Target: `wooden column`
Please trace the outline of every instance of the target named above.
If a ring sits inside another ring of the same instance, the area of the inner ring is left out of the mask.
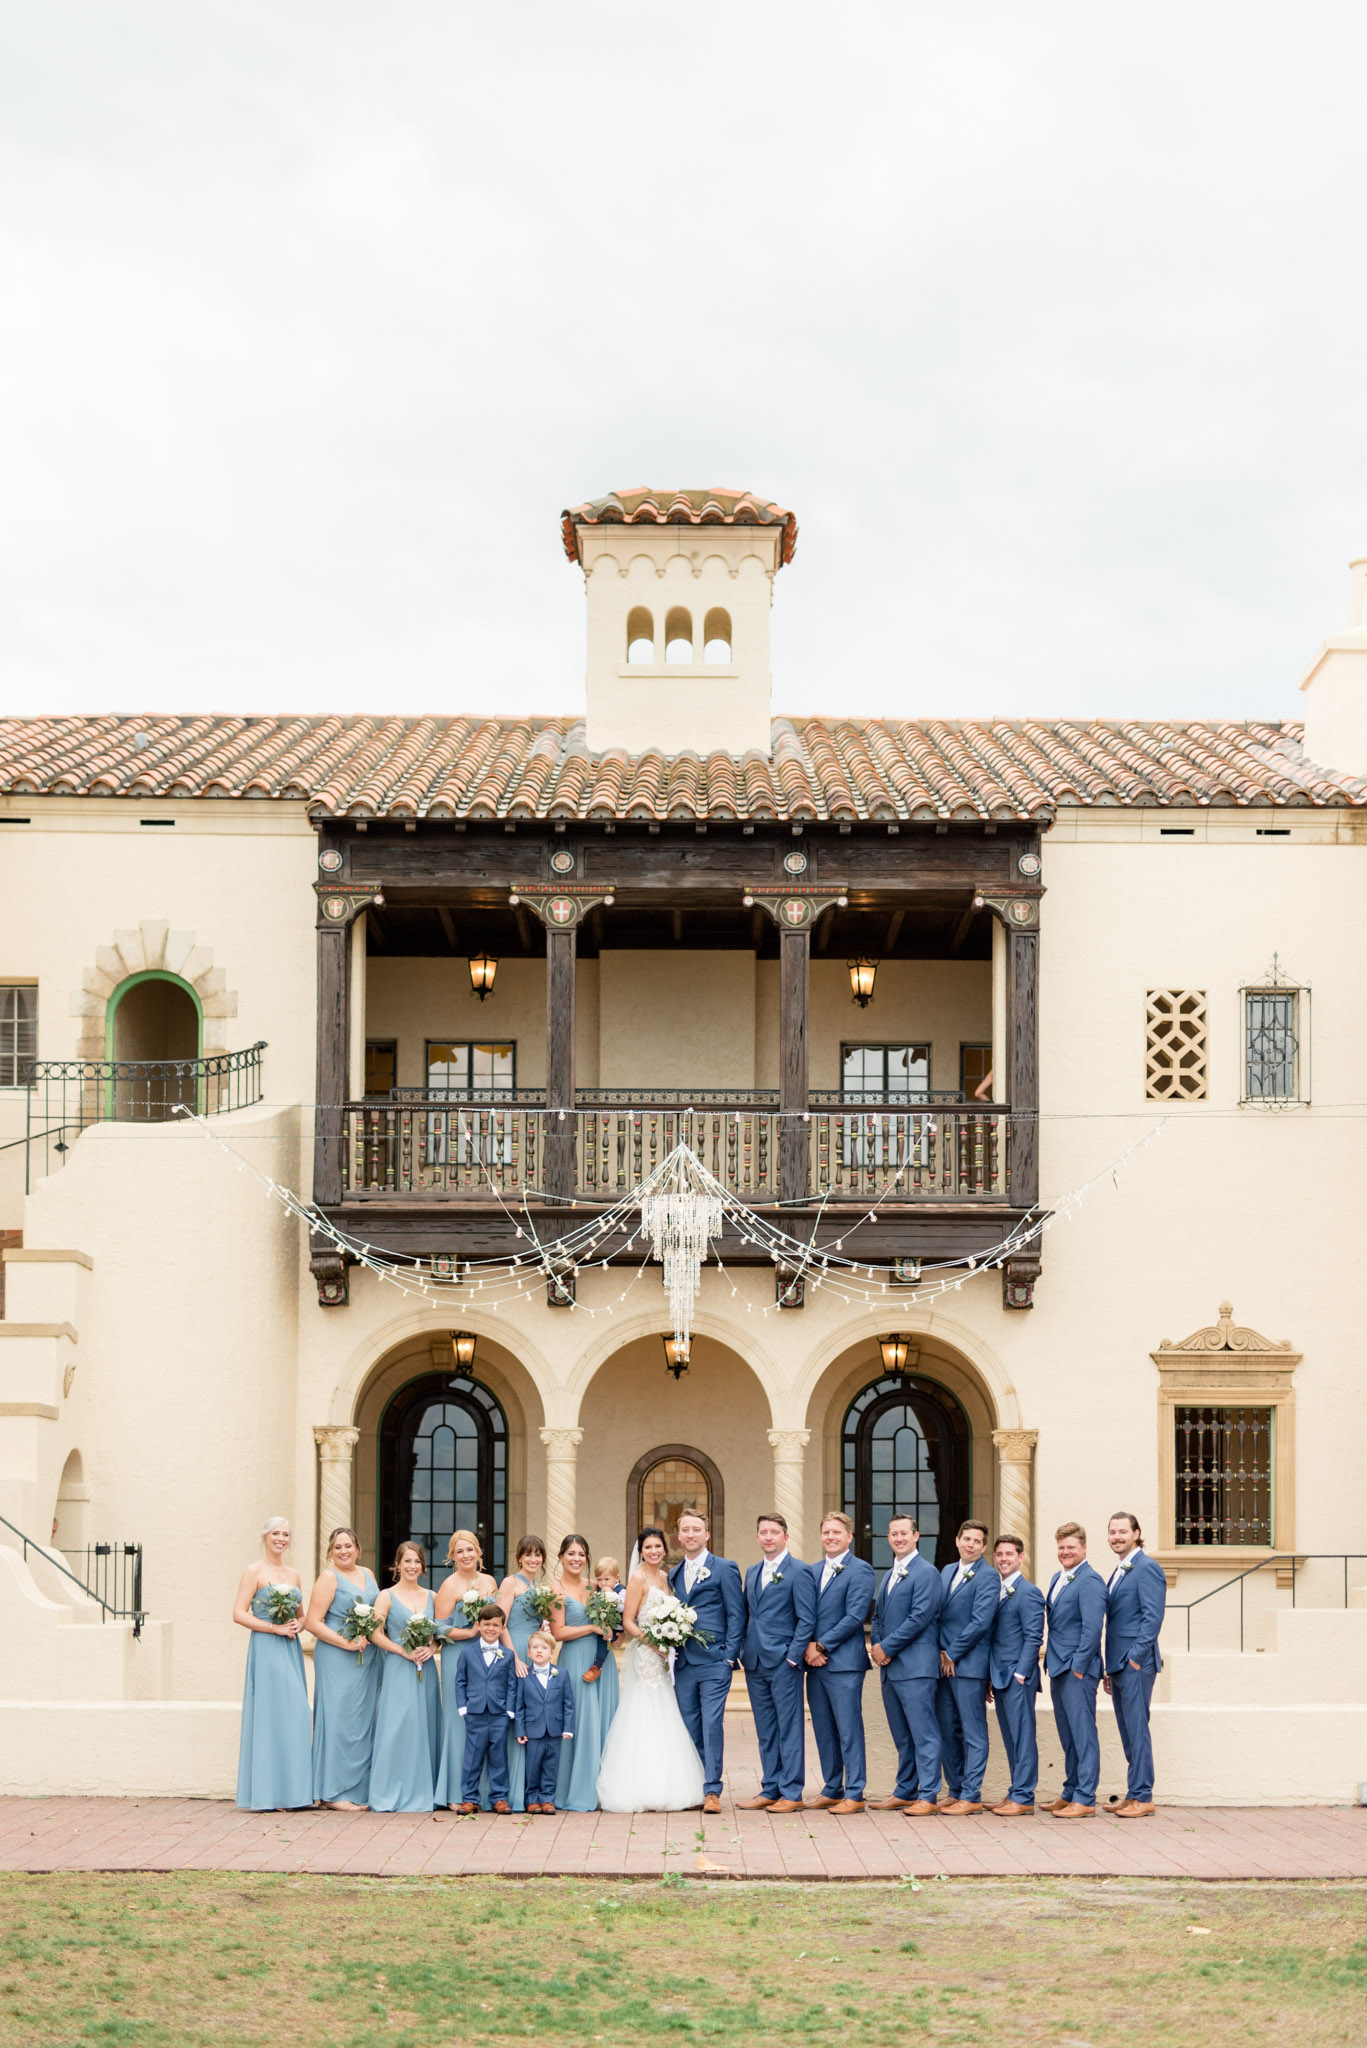
[[[1009,1099],[1012,1113],[1010,1199],[1015,1206],[1029,1207],[1039,1199],[1038,1113],[1039,1101],[1038,1054],[1038,929],[1024,930],[1008,926],[1008,1003],[1007,1038]]]
[[[785,1112],[780,1121],[780,1195],[783,1202],[804,1200],[808,1192],[808,1125],[801,1116],[808,1108],[810,929],[780,931],[780,1112]]]
[[[344,1141],[344,1118],[341,1106],[348,1098],[350,1071],[350,993],[351,919],[320,926],[317,933],[317,1042],[315,1108],[315,1149],[313,1199],[320,1207],[340,1204],[343,1191],[342,1148]]]
[[[547,1193],[572,1197],[575,1185],[576,1124],[575,1107],[575,995],[577,940],[574,924],[567,929],[547,928],[547,1124],[545,1150],[545,1182]],[[565,1110],[563,1118],[556,1113]]]

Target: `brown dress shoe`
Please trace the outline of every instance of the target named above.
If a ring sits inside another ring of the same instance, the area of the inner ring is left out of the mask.
[[[871,1810],[905,1811],[913,1802],[894,1796],[866,1802]]]
[[[808,1810],[827,1810],[832,1808],[838,1803],[834,1799],[824,1795],[820,1795],[815,1798],[804,1801],[804,1807]]]
[[[770,1803],[769,1810],[772,1814],[787,1814],[802,1811],[802,1801],[781,1798]]]
[[[1056,1813],[1072,1802],[1062,1797],[1058,1797],[1051,1801],[1043,1802],[1038,1802],[1040,1812],[1051,1814]]]
[[[830,1810],[834,1815],[845,1815],[864,1812],[865,1808],[865,1803],[862,1797],[846,1797],[833,1805]]]
[[[1021,1817],[1034,1815],[1036,1810],[1034,1805],[1007,1801],[995,1806],[990,1809],[992,1814],[999,1817]]]
[[[918,1800],[908,1805],[905,1809],[906,1818],[918,1818],[939,1817],[941,1810],[940,1806],[935,1802],[927,1800]]]
[[[759,1795],[748,1799],[735,1802],[738,1810],[749,1811],[770,1809],[775,1802],[765,1795]]]
[[[709,1793],[705,1795],[702,1810],[704,1814],[713,1815],[720,1815],[722,1809],[719,1795]]]
[[[462,1802],[456,1810],[462,1817],[471,1815],[480,1811],[476,1802]]]
[[[1128,1800],[1114,1810],[1115,1817],[1127,1819],[1153,1816],[1156,1811],[1155,1803]]]
[[[984,1809],[982,1802],[959,1799],[951,1802],[942,1809],[945,1817],[962,1817],[982,1813]]]
[[[1096,1809],[1094,1805],[1086,1805],[1076,1802],[1071,1802],[1055,1810],[1053,1817],[1059,1819],[1089,1818],[1096,1816]]]
[[[508,1814],[510,1811],[510,1803],[504,1800],[494,1801],[492,1809],[496,1814]]]

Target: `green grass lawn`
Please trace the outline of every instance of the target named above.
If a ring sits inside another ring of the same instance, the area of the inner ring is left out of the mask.
[[[270,1875],[94,1876],[0,1876],[0,2043],[12,2048],[290,2048],[307,2042],[325,2048],[453,2048],[531,2038],[608,2047],[687,2040],[761,2048],[798,2041],[875,2048],[924,2040],[1098,2048],[1123,2036],[1138,2047],[1269,2043],[1357,2048],[1367,2039],[1367,1887],[1359,1884],[1194,1885],[1136,1881],[976,1880],[810,1885],[468,1878],[394,1880]]]

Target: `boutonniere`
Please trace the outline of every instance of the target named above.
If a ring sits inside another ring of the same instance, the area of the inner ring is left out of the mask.
[[[1076,1576],[1075,1570],[1071,1570],[1064,1573],[1064,1584],[1071,1584]]]
[[[842,1574],[846,1567],[846,1561],[843,1557],[838,1563],[834,1564],[832,1574],[834,1576]]]
[[[1005,1597],[1009,1600],[1014,1598],[1016,1594],[1016,1588],[1012,1586],[1005,1589]]]
[[[776,1571],[771,1576],[769,1584],[776,1584],[781,1583],[783,1575],[781,1571]]]
[[[696,1575],[694,1581],[695,1586],[711,1578],[710,1571],[704,1566]]]
[[[970,1568],[965,1571],[964,1578],[964,1583],[970,1582],[975,1576],[975,1568]]]

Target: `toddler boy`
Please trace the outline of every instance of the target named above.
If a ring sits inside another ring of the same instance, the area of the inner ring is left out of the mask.
[[[595,1589],[617,1595],[617,1603],[620,1610],[626,1589],[620,1579],[620,1564],[616,1558],[607,1555],[600,1558],[594,1566],[593,1577]],[[593,1657],[584,1674],[584,1683],[595,1683],[600,1676],[603,1659],[611,1647],[602,1636],[596,1636]]]
[[[567,1678],[552,1665],[553,1638],[542,1630],[531,1635],[528,1645],[529,1672],[519,1680],[515,1729],[518,1742],[525,1745],[525,1809],[530,1814],[554,1814],[560,1752],[559,1744],[573,1739],[574,1709],[572,1688]]]

